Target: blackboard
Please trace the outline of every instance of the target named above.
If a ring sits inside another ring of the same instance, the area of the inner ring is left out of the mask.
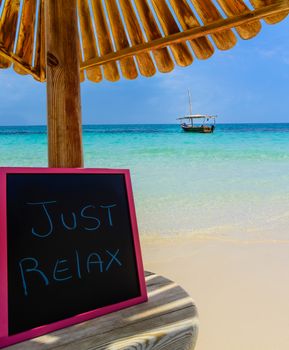
[[[1,275],[0,304],[1,308],[0,343],[1,347],[42,334],[147,300],[130,178],[129,170],[76,169],[4,168],[0,170],[1,193],[1,211],[0,215],[1,235],[1,256],[0,261]]]

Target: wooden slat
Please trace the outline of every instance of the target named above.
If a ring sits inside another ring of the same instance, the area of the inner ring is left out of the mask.
[[[217,21],[222,19],[221,15],[211,0],[191,0],[194,6],[200,17],[205,25],[210,24]],[[237,40],[234,34],[231,29],[226,29],[226,30],[213,34],[212,33],[212,37],[217,47],[221,50],[227,50],[231,48],[236,44]]]
[[[170,0],[171,5],[176,14],[177,17],[183,29],[186,30],[191,28],[200,27],[200,25],[196,17],[188,4],[185,0]],[[206,59],[212,56],[214,52],[213,46],[209,40],[205,37],[200,37],[200,38],[190,41],[191,46],[197,58],[202,59]]]
[[[249,9],[243,1],[244,0],[217,0],[220,5],[228,17],[234,17],[235,15],[239,15],[243,13],[246,13],[250,11]],[[248,24],[246,24],[236,27],[236,29],[238,33],[242,39],[249,39],[257,35],[261,29],[261,25],[260,21],[256,21]]]
[[[165,0],[151,0],[165,35],[169,35],[177,33],[180,31],[177,24],[174,19]],[[177,44],[172,44],[170,47],[171,49],[177,64],[181,66],[186,66],[190,65],[193,61],[193,57],[186,44],[187,43],[181,43]]]
[[[78,12],[80,25],[82,44],[84,56],[84,61],[94,57],[98,57],[98,54],[96,46],[96,41],[92,24],[88,0],[78,0]],[[87,78],[91,81],[96,82],[100,82],[102,79],[101,67],[95,67],[86,71]]]
[[[92,6],[94,17],[99,47],[101,56],[108,54],[113,52],[113,48],[109,30],[101,0],[92,0]],[[120,77],[116,63],[117,62],[109,62],[103,66],[104,71],[104,75],[107,80],[112,81],[118,81]]]
[[[79,59],[80,65],[81,65],[83,61],[82,52],[81,47],[80,38],[79,34],[80,36],[79,30],[77,33],[77,43],[79,55]],[[79,74],[80,80],[81,83],[85,81],[85,75],[84,70],[80,70],[80,76]]]
[[[273,0],[250,0],[251,4],[255,7],[253,8],[259,9],[265,6],[274,4],[279,1]],[[284,14],[275,15],[277,16],[272,16],[265,18],[265,21],[269,24],[274,24],[279,22],[286,18],[288,14],[288,12]]]
[[[8,348],[10,350],[82,350],[86,349],[93,350],[166,350],[194,350],[197,341],[199,324],[198,319],[198,311],[191,297],[179,286],[175,283],[161,276],[153,274],[146,274],[146,282],[148,294],[148,302],[144,303],[109,314],[69,327],[55,331],[46,335],[19,343]]]
[[[31,65],[29,65],[22,60],[22,59],[10,52],[9,54],[6,49],[0,42],[0,58],[4,58],[6,61],[17,64],[18,65],[28,74],[32,75],[33,76],[35,80],[40,81],[40,79],[37,73],[33,68]]]
[[[20,0],[6,0],[4,6],[0,22],[0,42],[5,48],[8,53],[13,51],[14,44],[17,27],[17,22],[20,4]],[[7,68],[11,66],[11,61],[8,60],[0,56],[0,68]]]
[[[81,83],[85,81],[85,76],[84,71],[80,71],[80,81]]]
[[[36,16],[36,4],[37,4],[36,0],[25,0],[23,4],[21,19],[16,48],[15,54],[20,57],[28,64],[32,64],[33,53],[34,45],[34,36]],[[15,63],[14,70],[19,74],[27,74],[22,68]]]
[[[115,44],[117,50],[125,49],[125,48],[129,47],[129,42],[125,32],[124,26],[117,6],[116,0],[106,0],[106,6],[112,32]],[[119,61],[122,73],[124,77],[131,80],[137,78],[138,74],[136,66],[133,57],[129,57]]]
[[[264,8],[259,9],[230,18],[220,20],[210,24],[200,27],[192,28],[182,32],[175,33],[159,39],[139,45],[106,55],[97,59],[92,59],[86,62],[82,65],[81,69],[85,69],[97,65],[101,65],[105,63],[117,60],[151,50],[162,48],[176,43],[180,43],[186,40],[192,40],[207,35],[220,32],[240,25],[261,19],[268,16],[278,15],[289,11],[289,0],[279,0],[276,4],[267,6]]]
[[[45,81],[46,77],[46,72],[45,51],[45,29],[44,8],[44,0],[40,0],[40,5],[38,19],[37,37],[34,64],[34,68],[37,73],[41,82]]]
[[[151,10],[146,0],[134,0],[144,29],[148,40],[151,41],[158,39],[162,37],[161,33],[158,27]],[[165,73],[172,71],[174,68],[174,63],[167,48],[161,48],[163,49],[154,50],[152,51],[159,71]]]
[[[120,7],[121,7],[124,19],[126,26],[132,45],[136,45],[141,44],[145,42],[144,38],[134,10],[131,3],[131,0],[119,0]],[[143,76],[150,77],[156,73],[156,69],[152,60],[149,53],[143,53],[136,56],[136,58],[140,72]]]

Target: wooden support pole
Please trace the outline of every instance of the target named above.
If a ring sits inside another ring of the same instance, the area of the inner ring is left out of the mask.
[[[83,161],[81,115],[80,80],[78,31],[76,5],[76,0],[45,0],[46,45],[47,73],[47,103],[48,121],[49,167],[83,167]]]

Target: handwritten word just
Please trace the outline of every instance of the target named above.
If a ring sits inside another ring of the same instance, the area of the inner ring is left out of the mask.
[[[37,207],[41,211],[45,225],[46,229],[45,230],[34,227],[33,226],[31,231],[33,235],[39,238],[45,238],[51,236],[54,232],[56,218],[57,219],[60,219],[60,222],[64,229],[69,230],[76,230],[81,224],[81,228],[87,231],[95,231],[99,229],[103,223],[105,221],[109,226],[113,227],[113,211],[112,209],[116,207],[116,204],[102,205],[97,206],[90,204],[82,207],[76,212],[71,212],[69,223],[66,217],[65,219],[65,214],[61,212],[57,218],[53,215],[51,211],[52,207],[56,205],[58,201],[44,201],[42,202],[30,202],[26,205]],[[100,211],[102,215],[97,215]]]

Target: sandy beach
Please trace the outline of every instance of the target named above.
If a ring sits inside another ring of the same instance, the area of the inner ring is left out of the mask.
[[[259,241],[208,239],[188,238],[166,238],[158,239],[142,238],[142,246],[145,269],[164,275],[180,284],[192,297],[195,301],[199,311],[200,329],[196,350],[262,350],[289,349],[289,334],[288,330],[289,322],[289,276],[288,272],[289,260],[289,241],[279,241],[269,240]]]

